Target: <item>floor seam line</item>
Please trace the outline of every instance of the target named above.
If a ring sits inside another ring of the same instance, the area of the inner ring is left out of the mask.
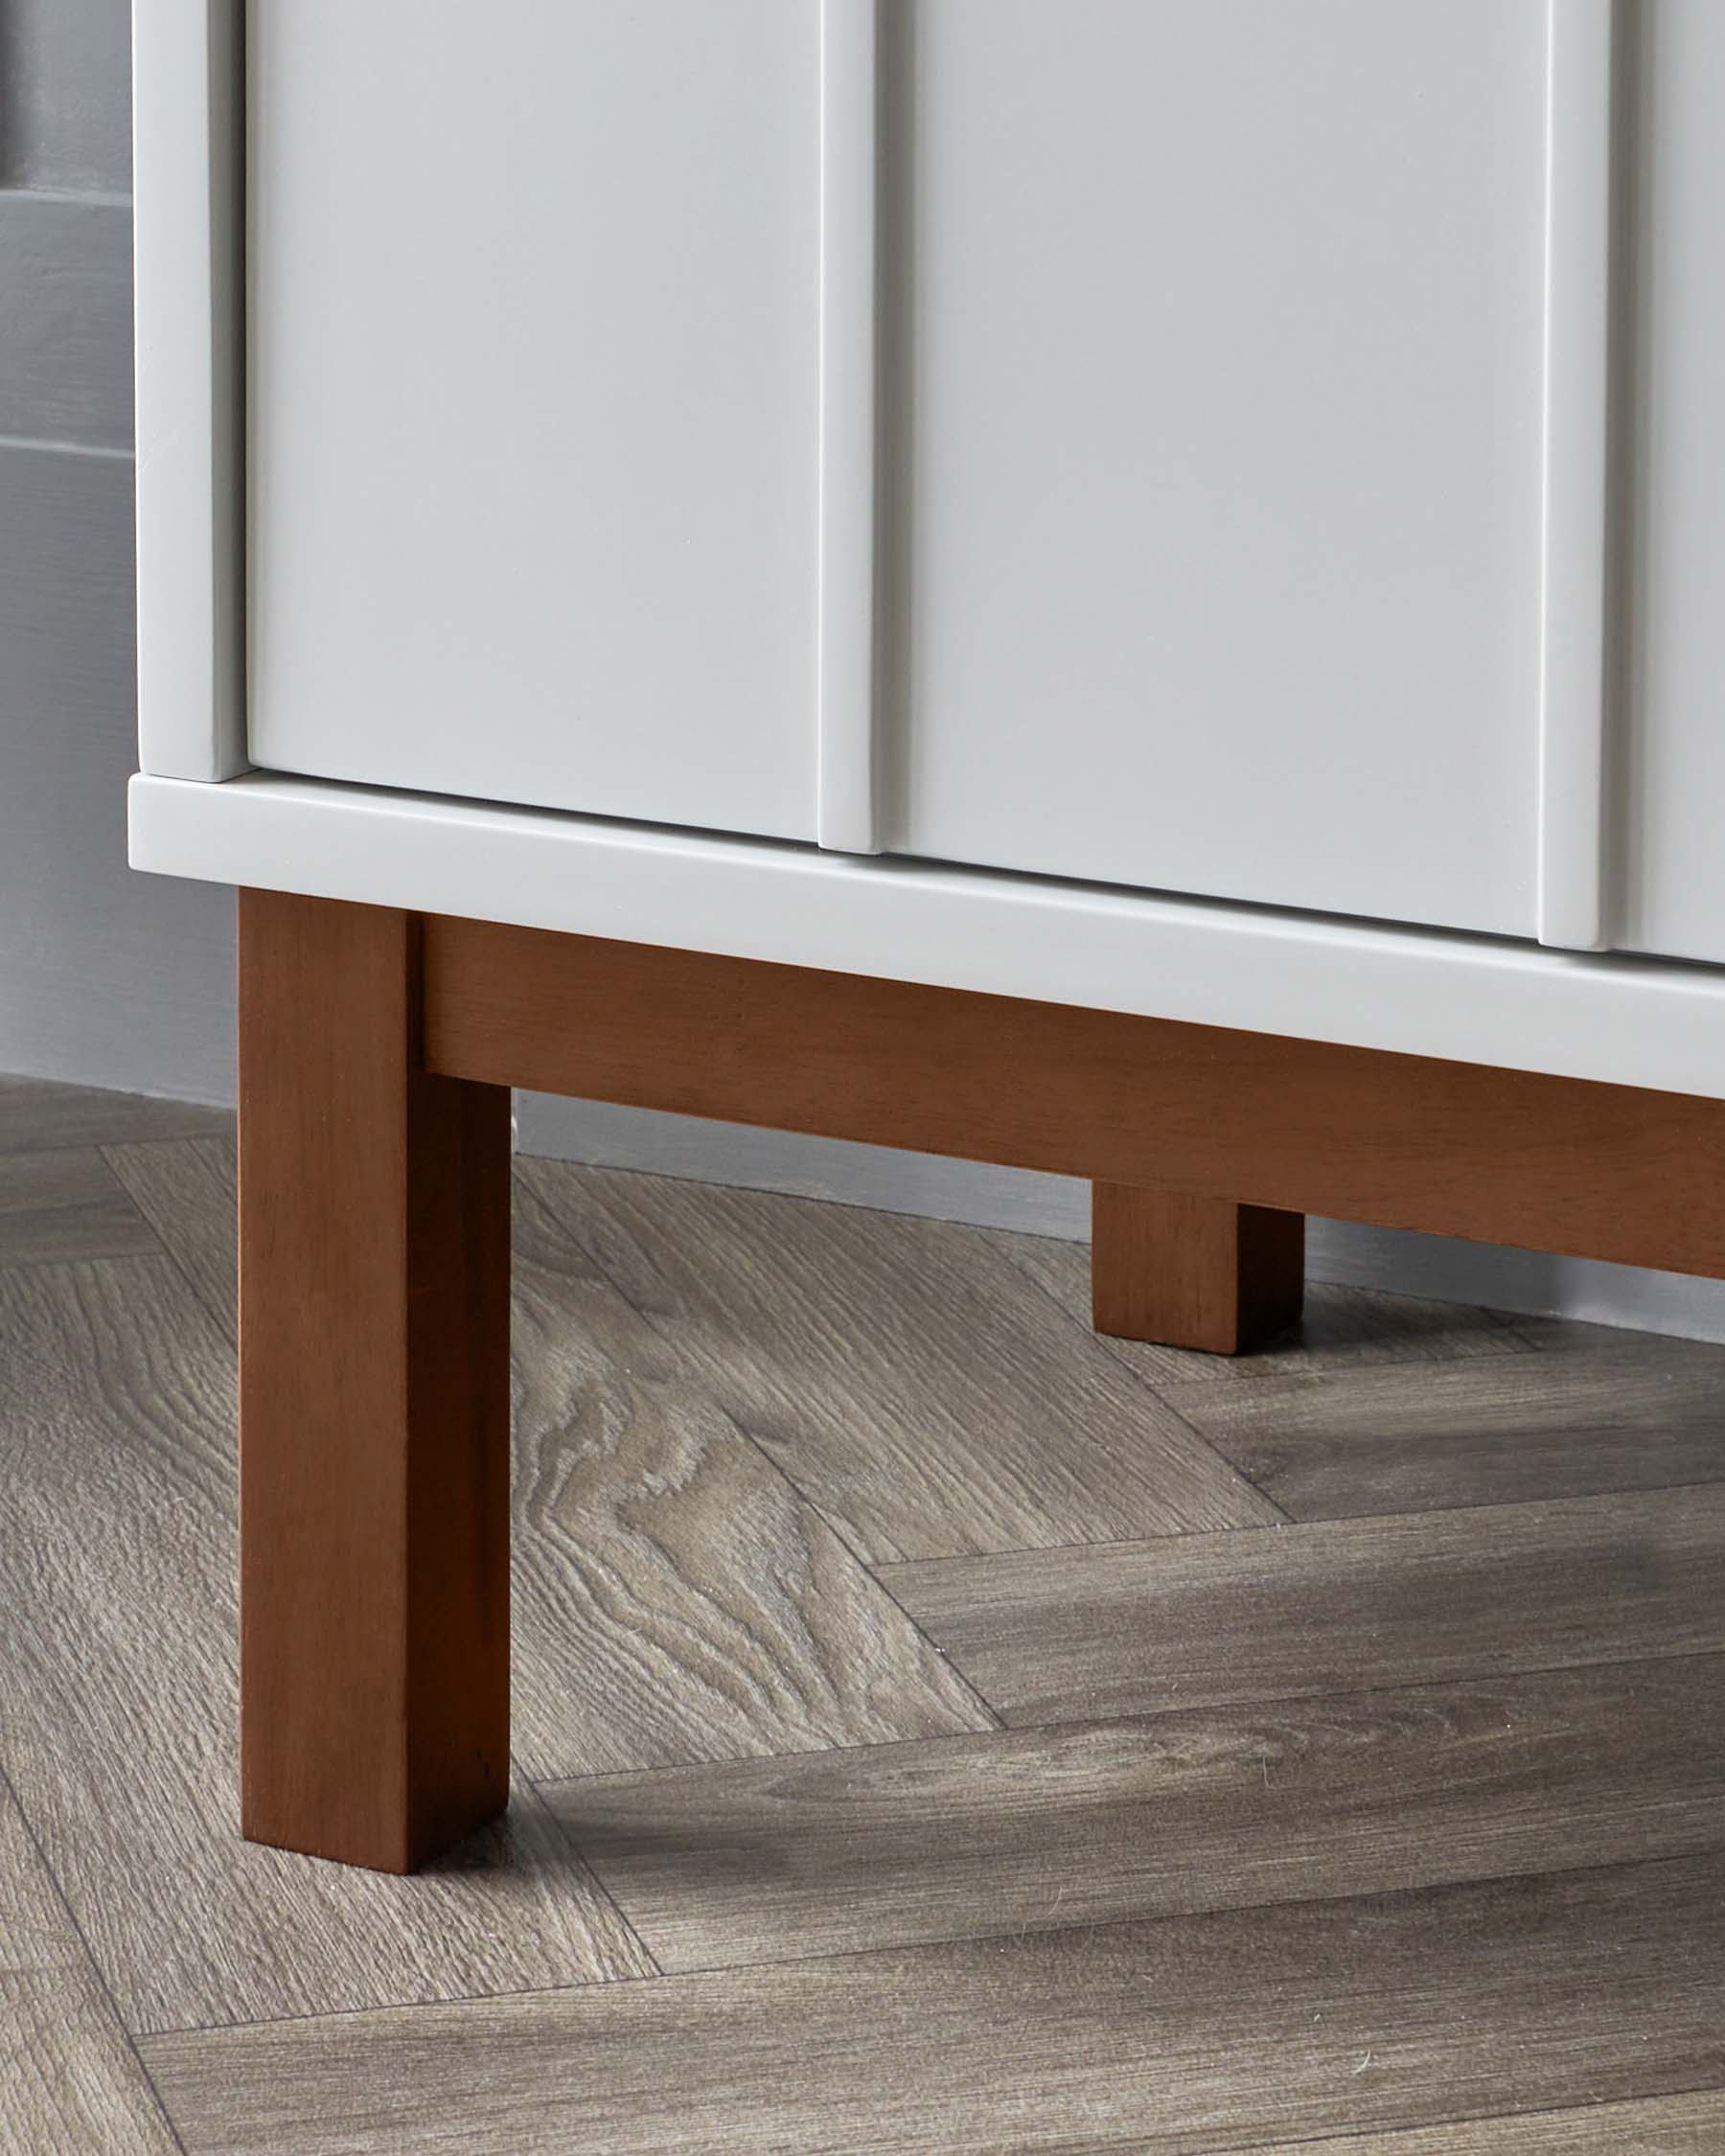
[[[120,2007],[120,2003],[40,1839],[9,1770],[0,1764],[0,1789],[11,1800],[26,1838],[87,1961],[92,1975],[114,2018],[114,2022],[126,2050],[139,2070],[174,2149],[187,2156],[186,2147],[160,2089],[139,2049],[137,2037]]]

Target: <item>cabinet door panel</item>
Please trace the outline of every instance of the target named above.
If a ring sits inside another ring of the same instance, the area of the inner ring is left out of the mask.
[[[814,835],[813,658],[818,105],[817,11],[804,0],[494,0],[478,11],[443,0],[255,0],[250,11],[249,745],[257,763],[319,775],[782,836]]]
[[[911,283],[895,357],[908,480],[899,513],[909,587],[889,765],[894,843],[907,852],[1303,906],[1525,934],[1535,927],[1547,11],[1532,0],[919,0],[894,65],[908,178],[898,215]]]
[[[1631,314],[1626,394],[1632,481],[1626,505],[1629,567],[1627,660],[1621,682],[1622,944],[1627,949],[1725,962],[1725,8],[1716,0],[1656,0],[1636,13],[1634,170],[1627,301]]]

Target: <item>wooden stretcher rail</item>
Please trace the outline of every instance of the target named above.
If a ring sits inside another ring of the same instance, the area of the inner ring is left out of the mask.
[[[459,1077],[1244,1203],[1713,1276],[1725,1276],[1725,1104],[1712,1099],[446,917],[425,923],[425,1056],[431,1070]]]

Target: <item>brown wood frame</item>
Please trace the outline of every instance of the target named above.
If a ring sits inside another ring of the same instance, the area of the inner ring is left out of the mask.
[[[248,1837],[387,1869],[409,1869],[504,1803],[507,1760],[508,1090],[514,1086],[1082,1176],[1095,1184],[1095,1315],[1103,1330],[1232,1353],[1298,1315],[1303,1215],[1313,1213],[1725,1277],[1725,1101],[659,948],[247,890],[241,898],[242,1812]]]

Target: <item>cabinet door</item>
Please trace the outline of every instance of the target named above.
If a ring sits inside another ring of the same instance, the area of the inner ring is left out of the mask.
[[[1547,57],[1547,0],[919,0],[886,75],[902,136],[887,253],[910,278],[889,359],[906,487],[896,505],[905,630],[897,658],[887,785],[893,844],[910,853],[1251,900],[1523,934],[1536,930]]]
[[[784,836],[814,835],[813,644],[818,171],[818,21],[808,0],[254,0],[249,11],[249,752],[261,766],[386,785]]]
[[[1625,500],[1628,612],[1620,682],[1620,942],[1628,949],[1725,962],[1725,8],[1716,0],[1656,0],[1636,13],[1635,112],[1630,133],[1634,173],[1626,297],[1630,317],[1624,401],[1632,484]]]

